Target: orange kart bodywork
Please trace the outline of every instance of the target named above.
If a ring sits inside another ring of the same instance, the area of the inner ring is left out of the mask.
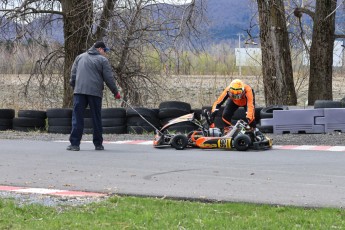
[[[253,129],[250,128],[246,122],[240,120],[232,127],[232,131],[224,134],[217,128],[211,128],[207,127],[199,121],[194,118],[194,114],[192,113],[171,120],[159,131],[156,134],[153,142],[153,146],[159,148],[157,147],[171,146],[178,150],[181,150],[187,147],[196,147],[204,149],[235,149],[240,151],[244,151],[250,148],[257,150],[271,149],[273,143],[271,139],[261,134],[257,136]],[[168,127],[181,122],[191,122],[200,128],[187,134],[172,134],[168,132]]]

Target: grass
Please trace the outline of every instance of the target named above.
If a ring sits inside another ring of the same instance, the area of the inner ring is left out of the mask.
[[[322,208],[306,208],[234,203],[206,203],[149,198],[131,197],[121,197],[115,196],[101,202],[78,206],[65,206],[47,207],[36,204],[24,205],[20,205],[11,199],[0,199],[0,229],[96,229],[290,229],[345,229],[345,210],[340,209]]]

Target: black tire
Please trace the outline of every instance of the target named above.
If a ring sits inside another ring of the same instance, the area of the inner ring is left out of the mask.
[[[161,109],[159,112],[158,116],[162,121],[162,119],[174,117],[174,118],[185,115],[190,113],[192,111],[188,111],[188,112],[184,110],[174,109]]]
[[[104,119],[111,118],[125,118],[126,116],[126,109],[122,108],[103,108],[101,114],[102,114],[102,118]]]
[[[12,123],[13,119],[4,119],[0,118],[0,126],[12,126],[12,125],[13,121]]]
[[[127,133],[132,134],[137,134],[150,133],[155,131],[155,129],[153,127],[149,126],[127,126]]]
[[[177,117],[191,113],[191,106],[189,103],[178,101],[166,101],[159,104],[159,113],[158,115],[159,119],[164,119],[170,117]]]
[[[158,115],[156,111],[151,109],[139,107],[137,108],[128,108],[126,111],[126,115],[127,117],[131,117],[135,116],[135,117],[139,116],[139,114],[144,117],[158,117]]]
[[[70,134],[71,132],[72,127],[70,126],[49,126],[48,129],[48,133],[52,133],[65,134]]]
[[[184,111],[188,113],[190,113],[191,109],[191,105],[188,103],[180,101],[164,101],[159,104],[159,110],[166,110],[175,109]]]
[[[279,105],[274,105],[276,106],[271,106],[263,108],[260,112],[260,115],[261,119],[272,118],[273,118],[273,111],[276,110],[288,110],[288,107],[287,106]]]
[[[30,110],[19,110],[18,113],[18,117],[29,118],[35,118],[46,119],[47,117],[46,111]]]
[[[126,122],[127,122],[125,117],[119,117],[115,118],[102,118],[102,126],[105,127],[109,127],[122,126],[126,126]]]
[[[71,126],[72,122],[72,119],[70,118],[48,118],[48,126]]]
[[[153,118],[145,117],[146,121],[140,117],[138,116],[131,116],[133,117],[128,117],[126,122],[127,126],[145,126],[149,125],[148,122],[155,126],[157,128],[159,128],[161,125],[160,120],[159,122],[158,118],[154,117]]]
[[[344,107],[342,102],[340,101],[324,100],[316,100],[314,104],[314,108],[342,108]]]
[[[0,109],[0,119],[13,119],[15,115],[15,110],[13,109]]]
[[[72,118],[72,109],[70,108],[55,108],[53,109],[47,109],[46,113],[48,118]]]
[[[255,120],[257,124],[260,122],[261,118],[261,109],[262,111],[263,107],[255,107]]]
[[[171,146],[177,150],[182,150],[186,148],[188,144],[188,140],[187,136],[182,134],[177,134],[179,135],[175,135],[172,139],[170,145],[171,143]]]
[[[0,131],[11,130],[12,129],[12,125],[10,126],[6,126],[0,125]]]
[[[245,151],[249,149],[247,148],[249,148],[251,144],[251,140],[249,136],[244,134],[240,134],[236,136],[233,141],[233,144],[236,150],[241,151]]]
[[[43,119],[37,118],[19,117],[17,118],[13,118],[13,126],[20,127],[30,127],[34,129],[36,128],[34,127],[41,128],[45,127],[45,120]]]

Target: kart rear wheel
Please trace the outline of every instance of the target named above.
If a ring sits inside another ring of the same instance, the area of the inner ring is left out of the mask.
[[[236,149],[236,150],[241,151],[246,151],[249,147],[251,143],[251,140],[249,136],[248,135],[240,134],[236,136],[233,141],[233,144]]]
[[[177,135],[176,135],[172,138],[171,142],[171,146],[175,148],[177,150],[183,150],[188,144],[188,138],[185,136],[187,135],[179,134]]]

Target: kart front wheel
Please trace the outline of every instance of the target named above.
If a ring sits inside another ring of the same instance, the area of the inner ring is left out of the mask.
[[[188,138],[185,136],[187,135],[179,134],[177,135],[176,135],[172,138],[171,142],[171,146],[175,148],[177,150],[183,150],[188,144]]]
[[[247,135],[242,134],[238,135],[234,138],[233,143],[234,147],[239,151],[246,151],[249,147],[251,143],[251,140],[249,136]]]

